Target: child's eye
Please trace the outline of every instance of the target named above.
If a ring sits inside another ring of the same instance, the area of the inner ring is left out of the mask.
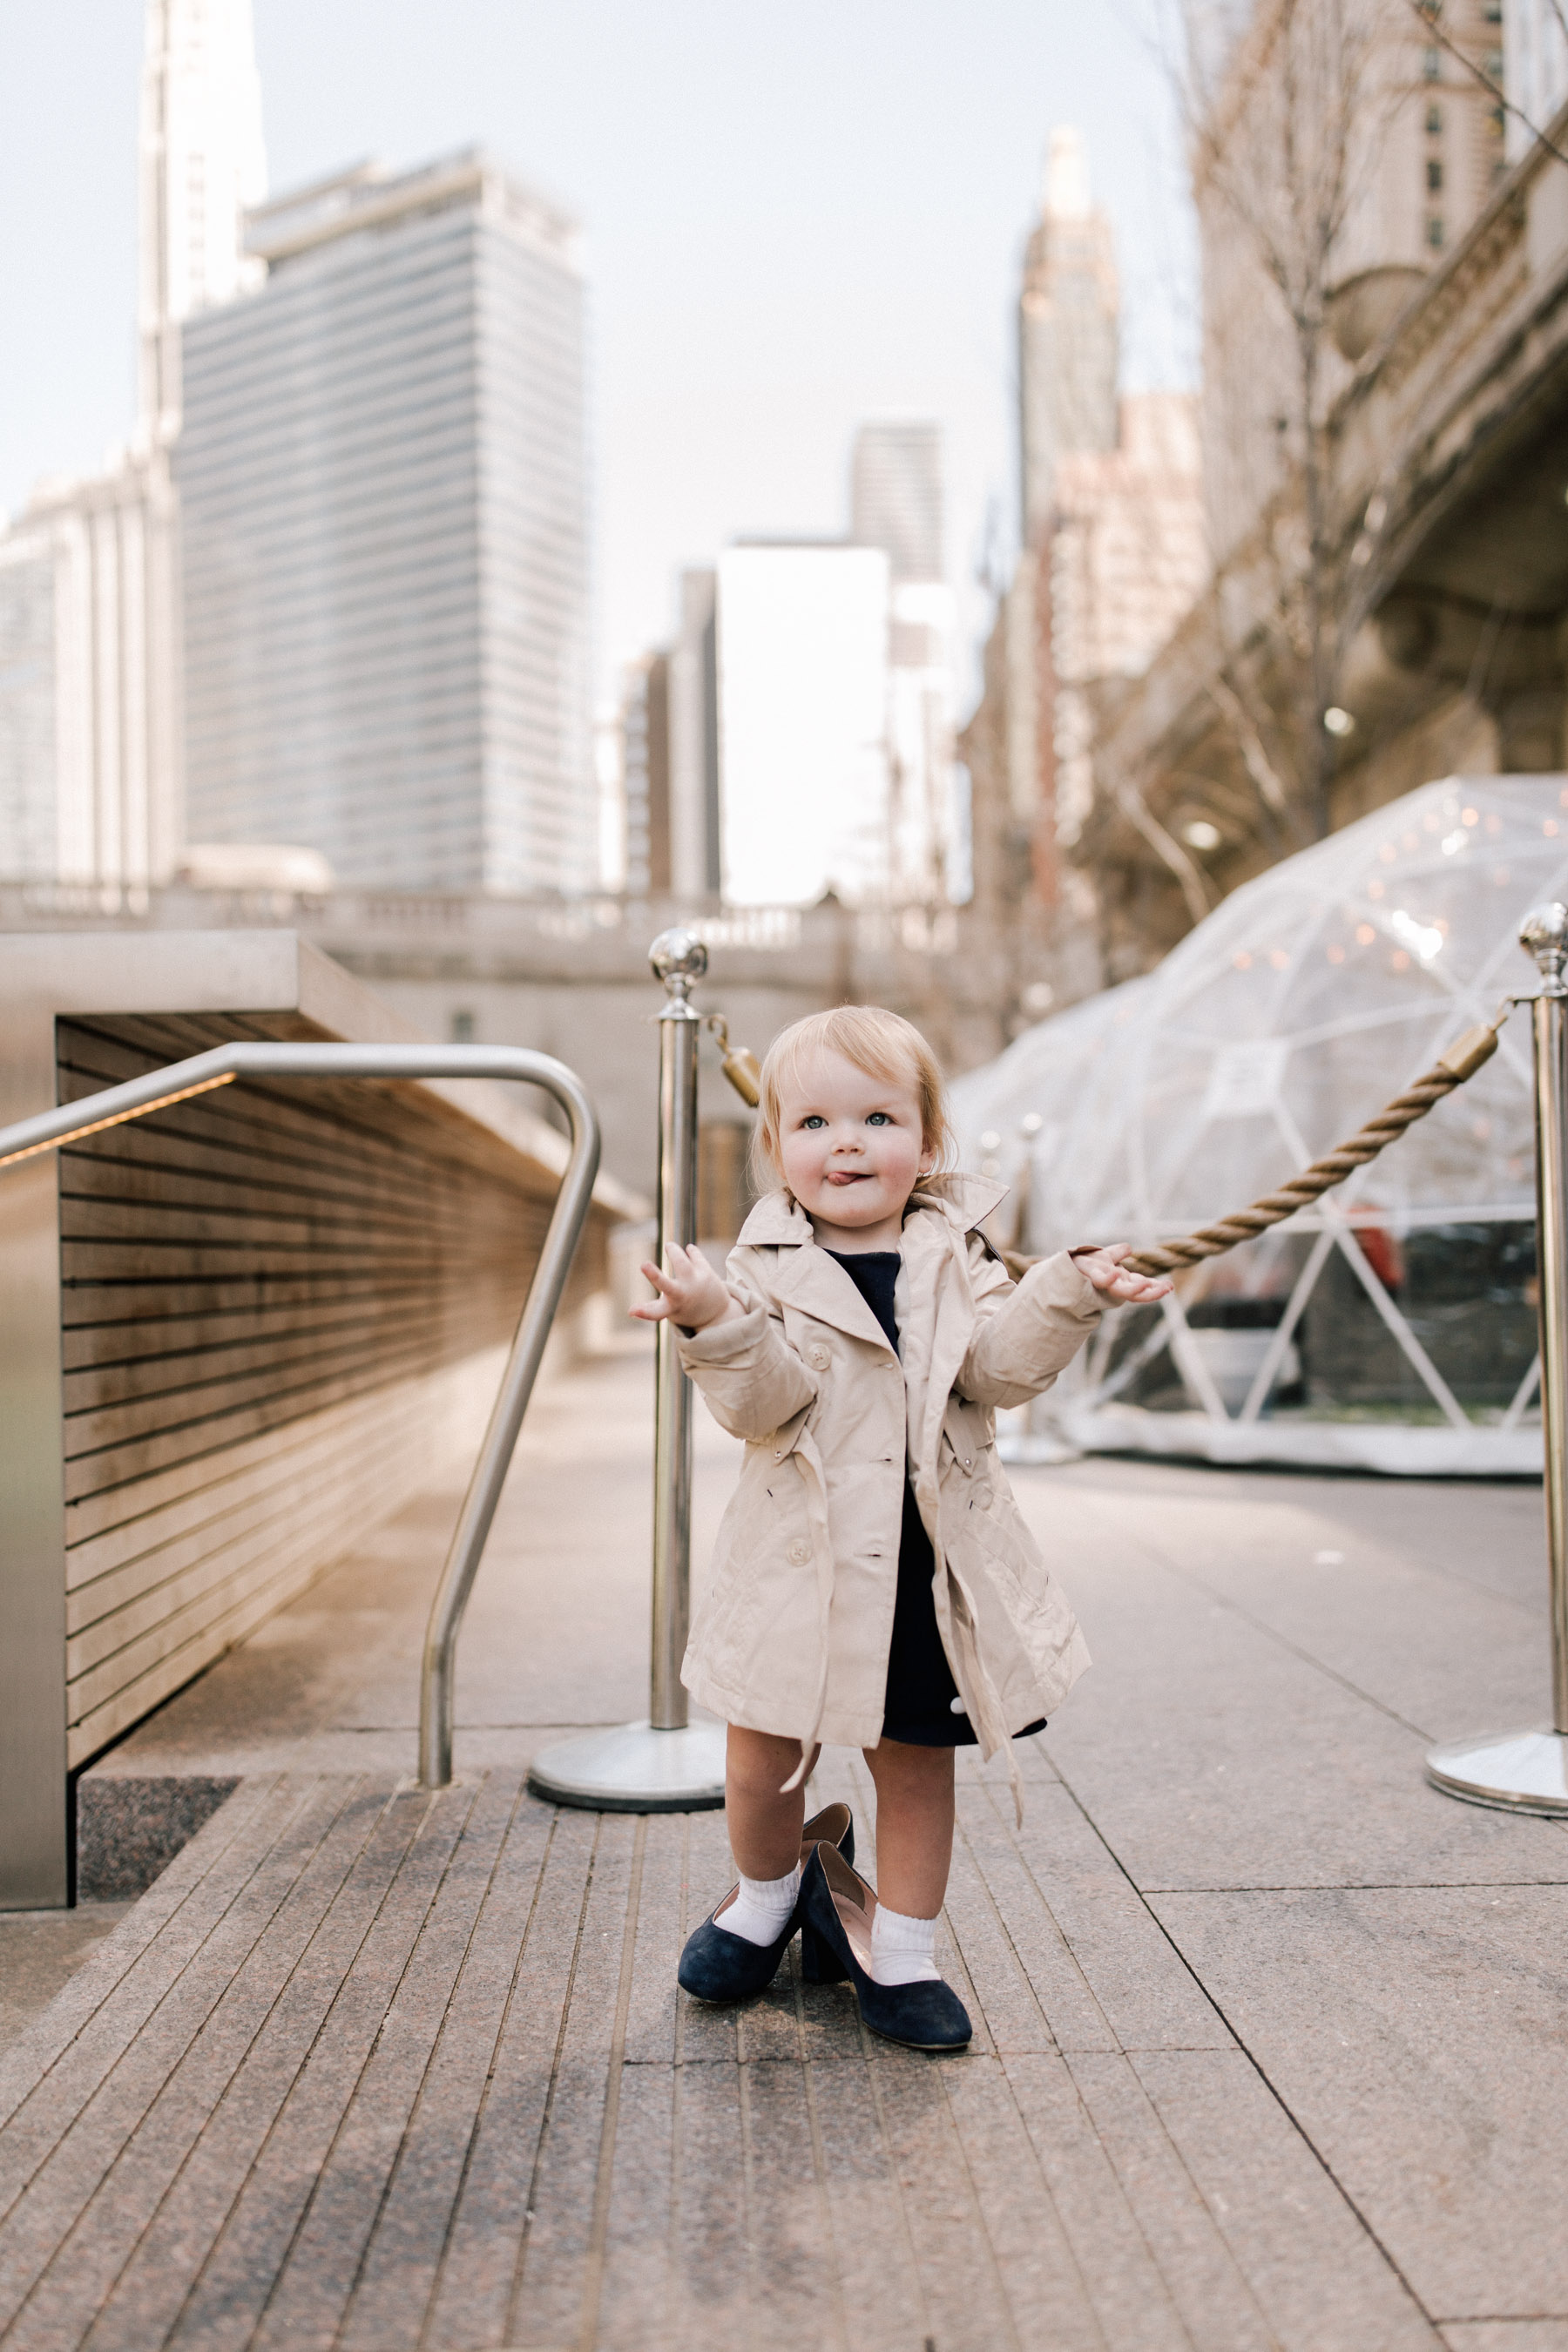
[[[891,1123],[889,1115],[884,1112],[877,1111],[868,1115],[867,1124],[873,1126],[884,1126]]]
[[[826,1121],[821,1115],[812,1114],[806,1116],[801,1122],[803,1129],[818,1129],[826,1126]]]

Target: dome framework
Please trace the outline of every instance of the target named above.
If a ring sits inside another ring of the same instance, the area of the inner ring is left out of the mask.
[[[1035,1255],[1083,1241],[1175,1239],[1268,1192],[1348,1136],[1505,996],[1535,985],[1517,932],[1527,908],[1568,894],[1568,777],[1448,778],[1406,795],[1241,887],[1155,970],[1042,1024],[952,1090],[963,1160],[1013,1183],[1011,1241]],[[1287,1224],[1183,1276],[1164,1307],[1113,1312],[1068,1375],[1005,1434],[1014,1456],[1047,1458],[1066,1446],[1424,1475],[1539,1475],[1541,1461],[1534,1282],[1533,1115],[1528,1021],[1516,1016],[1487,1066],[1374,1161]]]

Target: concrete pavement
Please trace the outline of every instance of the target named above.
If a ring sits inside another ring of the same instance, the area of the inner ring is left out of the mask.
[[[929,2062],[864,2037],[847,1993],[785,1976],[740,2015],[700,2011],[672,1986],[679,1940],[727,1883],[722,1821],[559,1815],[521,1793],[526,1758],[553,1727],[629,1717],[646,1703],[647,1359],[636,1343],[540,1398],[475,1598],[459,1666],[458,1788],[433,1800],[410,1791],[417,1638],[455,1496],[426,1497],[107,1759],[108,1775],[239,1776],[241,1785],[0,2060],[0,2342],[10,2347],[301,2345],[475,2352],[481,2347],[843,2346],[862,2352],[1073,2347],[1568,2352],[1567,1832],[1452,1803],[1422,1782],[1426,1740],[1542,1717],[1547,1643],[1539,1490],[1217,1473],[1103,1460],[1016,1475],[1018,1494],[1083,1615],[1097,1664],[1047,1734],[1021,1750],[1029,1794],[1020,1832],[999,1769],[963,1769],[959,1848],[940,1951],[978,2023],[970,2056]],[[735,1450],[700,1415],[700,1547],[722,1505]],[[830,1754],[817,1787],[852,1797],[875,1874],[868,1784],[858,1758]]]

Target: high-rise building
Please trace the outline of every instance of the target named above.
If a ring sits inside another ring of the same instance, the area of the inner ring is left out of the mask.
[[[1207,570],[1195,397],[1173,392],[1117,396],[1118,284],[1110,225],[1089,199],[1082,143],[1076,132],[1060,128],[1051,134],[1042,213],[1027,247],[1020,304],[1019,412],[1025,540],[986,650],[984,693],[963,737],[973,784],[975,892],[985,908],[1024,919],[1035,972],[1024,1010],[1035,1013],[1100,984],[1092,879],[1064,856],[1078,839],[1094,792],[1092,749],[1098,700],[1109,685],[1143,671],[1200,593]]]
[[[880,548],[889,557],[890,580],[889,675],[889,892],[898,903],[933,902],[953,896],[968,868],[963,821],[956,803],[954,758],[956,604],[943,575],[944,500],[942,428],[931,421],[879,421],[861,425],[855,437],[851,467],[851,539],[858,544]]]
[[[139,157],[139,406],[131,443],[99,478],[47,481],[0,541],[0,870],[9,878],[132,892],[172,873],[182,838],[177,534],[168,456],[180,423],[178,353],[183,322],[207,306],[231,299],[256,271],[241,254],[242,206],[262,195],[265,172],[249,0],[147,0]]]
[[[737,905],[810,904],[828,891],[851,901],[886,898],[889,874],[889,563],[881,549],[794,541],[739,544],[723,551],[718,569],[718,664],[724,899]]]
[[[678,628],[668,652],[669,887],[683,898],[718,898],[722,886],[717,647],[717,573],[710,566],[683,569],[678,583]]]
[[[721,887],[717,643],[717,572],[710,568],[692,567],[677,575],[677,629],[671,641],[626,666],[617,721],[625,887],[631,895],[671,893],[687,901],[720,898]]]
[[[176,459],[184,537],[187,795],[191,835],[203,842],[285,840],[320,850],[341,879],[372,887],[542,892],[591,888],[597,875],[597,809],[591,761],[583,282],[575,223],[475,151],[393,178],[368,165],[268,205],[252,215],[247,251],[268,269],[257,292],[189,320],[184,341],[184,424]]]
[[[16,526],[0,539],[0,873],[7,878],[114,892],[141,889],[172,876],[181,845],[175,526],[165,453],[154,448],[130,458],[101,478],[38,491]]]
[[[620,763],[623,818],[623,886],[628,897],[668,896],[671,887],[669,654],[659,649],[626,666],[619,710]]]
[[[1509,98],[1518,111],[1506,115],[1503,134],[1506,160],[1511,164],[1528,152],[1537,132],[1546,131],[1568,98],[1568,25],[1559,0],[1501,0],[1503,79]]]
[[[1058,463],[1052,529],[1042,555],[1042,604],[1048,620],[1043,715],[1049,715],[1041,747],[1043,811],[1061,848],[1076,843],[1092,801],[1093,688],[1142,674],[1192,606],[1207,575],[1207,553],[1202,504],[1198,400],[1189,393],[1154,392],[1123,396],[1117,447],[1066,456]]]
[[[1082,136],[1071,126],[1061,126],[1050,137],[1041,214],[1026,247],[1018,316],[1021,534],[1026,546],[1048,524],[1058,461],[1068,453],[1108,451],[1116,446],[1119,352],[1119,293],[1112,229],[1105,214],[1091,204]]]
[[[1118,442],[1119,290],[1112,226],[1092,201],[1080,132],[1064,124],[1049,134],[1039,216],[1026,247],[1018,310],[1019,555],[999,602],[982,705],[964,732],[973,790],[974,867],[980,897],[1032,900],[1037,912],[1055,907],[1059,892],[1055,807],[1056,682],[1051,661],[1051,539],[1057,526],[1061,470],[1073,458],[1108,456]]]
[[[181,328],[184,320],[260,283],[262,265],[243,252],[242,219],[267,194],[260,88],[256,63],[250,0],[148,0],[139,145],[142,231],[139,254],[139,411],[144,426],[160,441],[173,440],[179,424]]]
[[[881,547],[889,556],[894,587],[905,582],[931,583],[944,577],[942,449],[941,426],[927,421],[880,421],[861,425],[855,437],[851,464],[851,539],[858,545]]]

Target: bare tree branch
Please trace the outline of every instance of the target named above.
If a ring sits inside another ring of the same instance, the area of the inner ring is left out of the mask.
[[[1499,82],[1457,44],[1424,0],[1406,0],[1406,5],[1421,25],[1426,37],[1460,64],[1464,70],[1508,112],[1522,124],[1538,145],[1562,163],[1568,163],[1568,154],[1549,137],[1512,99]],[[1568,37],[1568,22],[1560,0],[1549,0],[1564,37]]]
[[[1208,681],[1207,695],[1226,719],[1240,749],[1246,769],[1266,805],[1285,823],[1290,833],[1299,834],[1288,793],[1269,757],[1254,719],[1228,680],[1220,675]]]
[[[1195,925],[1205,919],[1212,906],[1203,876],[1193,859],[1150,812],[1138,787],[1125,783],[1118,788],[1117,800],[1121,810],[1174,876],[1182,889],[1191,920]]]

